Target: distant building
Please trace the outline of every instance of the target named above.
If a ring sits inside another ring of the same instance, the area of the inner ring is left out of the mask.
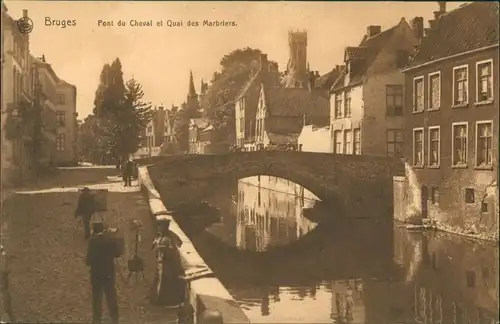
[[[34,149],[33,140],[34,121],[27,116],[26,112],[33,108],[33,90],[34,86],[33,71],[30,56],[30,42],[28,34],[21,34],[15,20],[8,14],[6,5],[2,1],[2,22],[1,26],[2,40],[2,67],[1,140],[1,152],[2,186],[19,184],[33,175],[34,165],[33,153]],[[23,10],[23,17],[29,16],[27,10]]]
[[[331,140],[331,132],[329,126],[323,127],[317,127],[313,125],[307,125],[303,127],[301,132],[298,138],[298,149],[301,151],[309,152],[328,153],[332,153]]]
[[[282,82],[282,86],[290,88],[309,88],[309,65],[307,59],[307,31],[295,31],[297,32],[290,31],[288,36],[289,40],[289,59],[286,72]]]
[[[77,138],[77,114],[76,109],[77,91],[76,87],[60,79],[59,82],[55,99],[56,111],[57,132],[56,143],[56,155],[55,160],[57,165],[75,165],[78,163]]]
[[[340,154],[356,154],[402,156],[404,119],[403,114],[403,98],[404,76],[400,69],[406,64],[409,56],[419,41],[407,22],[403,18],[397,25],[389,29],[382,31],[380,26],[368,26],[367,31],[359,45],[345,48],[344,65],[340,75],[334,83],[331,90],[331,120],[332,144],[333,153]]]
[[[141,147],[138,150],[133,156],[139,158],[139,157],[154,156],[160,155],[162,153],[166,153],[164,149],[166,145],[175,143],[175,137],[173,133],[173,111],[166,109],[162,106],[159,106],[154,109],[152,116],[144,131],[144,140]],[[177,107],[172,106],[173,109]]]
[[[411,167],[408,174],[406,188],[407,201],[413,213],[461,230],[498,234],[498,174],[499,76],[499,2],[473,2],[446,13],[446,2],[440,2],[440,7],[424,34],[422,18],[415,18],[417,34],[424,36],[418,50],[405,70],[405,137],[408,141],[405,152],[405,159]]]
[[[40,88],[39,106],[41,110],[41,140],[38,158],[41,166],[48,166],[57,164],[57,151],[66,147],[66,143],[60,141],[61,137],[57,137],[58,129],[56,112],[57,110],[56,103],[58,99],[57,95],[59,86],[61,81],[56,74],[50,64],[46,62],[45,56],[38,58],[32,57],[32,61],[34,62]]]
[[[255,119],[262,85],[271,86],[278,86],[280,82],[279,78],[279,74],[276,66],[269,64],[268,59],[266,54],[261,54],[260,61],[260,65],[259,69],[244,86],[235,100],[235,127],[236,141],[235,145],[241,149],[249,150],[255,147]]]
[[[189,141],[188,154],[207,154],[211,153],[212,134],[213,128],[210,124],[208,119],[204,118],[196,118],[190,119],[189,130]]]
[[[311,124],[322,126],[327,126],[329,121],[329,97],[328,92],[320,89],[270,87],[266,86],[262,86],[258,104],[255,129],[255,148],[262,148],[289,149],[298,149],[298,138],[302,130],[303,126]]]

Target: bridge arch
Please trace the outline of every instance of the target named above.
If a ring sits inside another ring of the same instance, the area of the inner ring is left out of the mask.
[[[150,164],[149,169],[150,176],[166,205],[170,209],[178,203],[188,201],[195,198],[197,191],[210,190],[216,190],[217,181],[229,176],[235,179],[239,179],[252,176],[265,175],[275,176],[290,180],[308,189],[324,202],[328,202],[337,209],[342,209],[343,216],[359,215],[369,210],[373,214],[374,209],[379,209],[387,217],[387,212],[392,209],[392,177],[405,169],[400,160],[394,158],[352,155],[340,155],[320,153],[298,152],[244,152],[215,155],[174,155],[136,161],[140,164]]]

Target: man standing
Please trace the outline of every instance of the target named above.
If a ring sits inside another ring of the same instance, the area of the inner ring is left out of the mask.
[[[102,300],[103,294],[105,295],[111,320],[113,324],[118,324],[118,310],[117,297],[115,285],[115,277],[114,260],[119,254],[113,241],[110,237],[106,236],[104,230],[104,225],[101,223],[93,223],[93,235],[89,243],[86,262],[90,269],[90,277],[92,292],[93,324],[100,324],[102,316]]]
[[[125,187],[126,186],[131,186],[131,181],[133,173],[133,168],[134,166],[132,161],[130,160],[128,160],[125,165],[124,176]]]
[[[78,204],[75,213],[75,217],[81,216],[84,227],[84,238],[87,239],[90,237],[90,224],[91,218],[95,210],[95,205],[94,198],[90,191],[89,187],[84,187],[78,200]]]

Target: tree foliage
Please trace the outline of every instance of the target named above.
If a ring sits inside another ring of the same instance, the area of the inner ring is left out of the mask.
[[[201,104],[205,115],[210,119],[211,123],[215,129],[215,138],[232,143],[234,140],[234,101],[245,85],[258,70],[260,66],[260,60],[261,50],[248,48],[237,49],[226,55],[220,60],[220,71],[214,73],[213,78],[207,92],[203,97]],[[270,61],[269,64],[275,67],[270,71],[278,71],[278,66],[276,62]]]
[[[100,81],[95,95],[93,115],[87,117],[81,127],[80,146],[82,155],[93,162],[98,163],[124,158],[137,150],[141,141],[141,135],[151,117],[151,104],[143,101],[144,93],[139,82],[132,78],[125,83],[121,63],[117,57],[111,64],[104,65],[100,75]]]

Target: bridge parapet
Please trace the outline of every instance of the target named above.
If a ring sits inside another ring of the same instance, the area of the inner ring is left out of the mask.
[[[259,151],[261,152],[241,152],[225,154],[201,155],[178,155],[162,156],[136,161],[140,164],[153,164],[148,168],[152,179],[166,204],[172,207],[179,203],[200,198],[196,193],[216,190],[217,183],[220,179],[229,177],[236,179],[259,175],[275,176],[287,179],[303,186],[312,192],[323,201],[331,206],[333,211],[348,217],[362,217],[369,210],[371,215],[378,215],[383,218],[392,219],[393,187],[392,177],[404,173],[404,163],[397,158],[360,155],[341,155],[324,153]]]

